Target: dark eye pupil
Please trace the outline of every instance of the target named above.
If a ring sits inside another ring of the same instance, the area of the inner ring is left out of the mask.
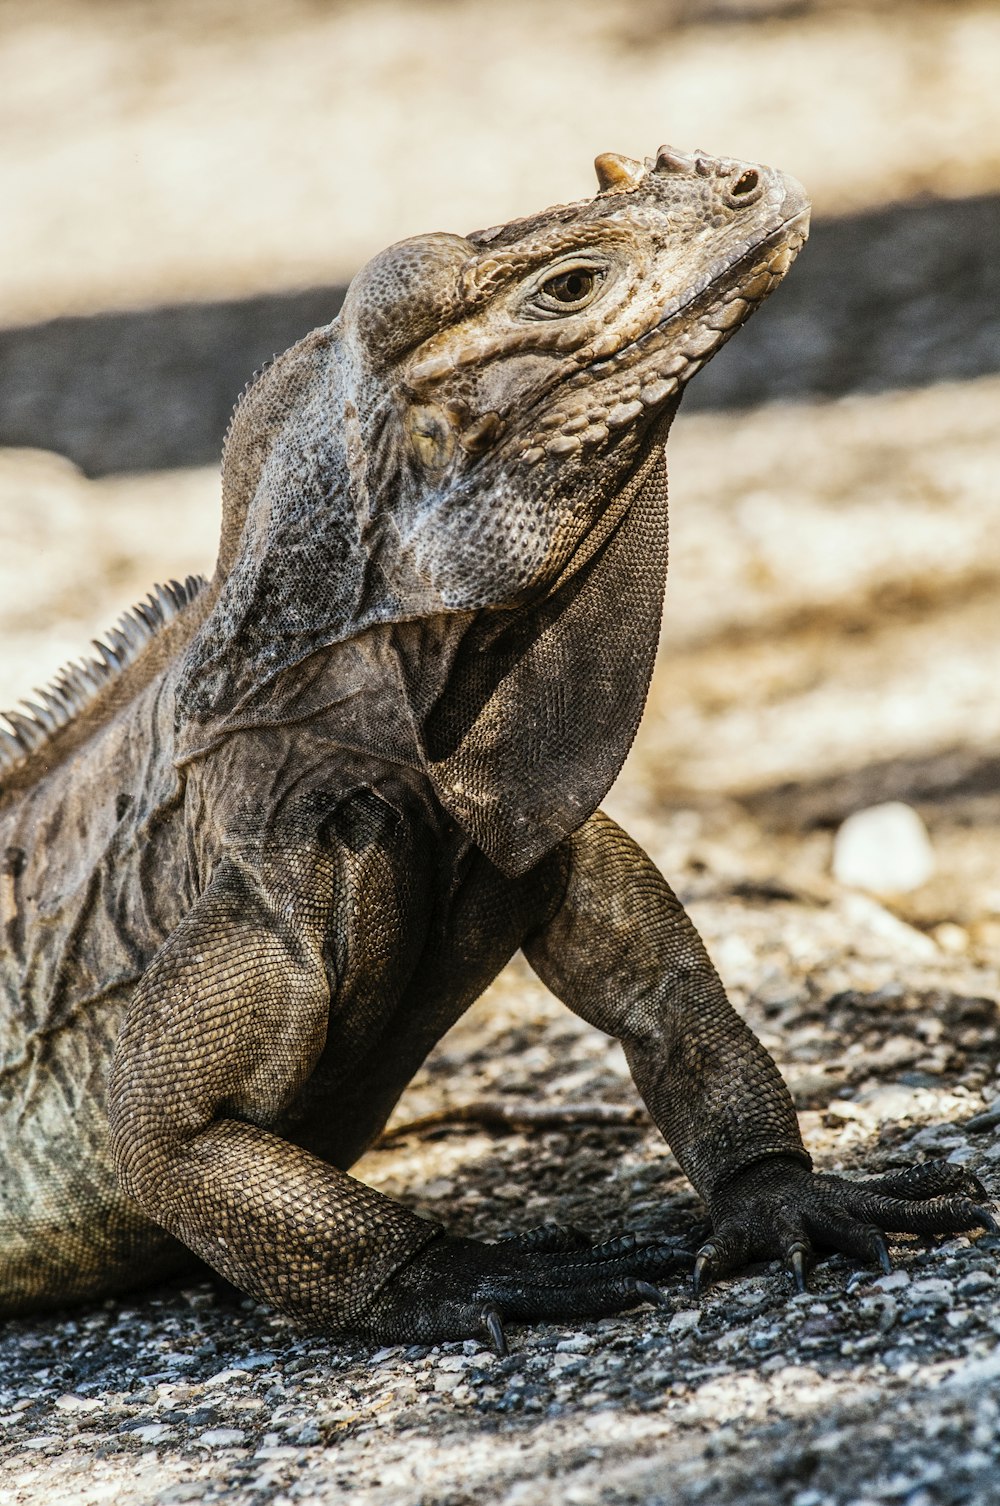
[[[561,274],[549,280],[545,285],[545,291],[552,297],[563,303],[575,303],[586,297],[592,290],[594,283],[594,274],[586,270],[577,270]]]

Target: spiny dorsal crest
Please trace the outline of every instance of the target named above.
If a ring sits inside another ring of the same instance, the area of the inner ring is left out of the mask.
[[[61,668],[48,687],[35,689],[36,700],[22,700],[25,711],[11,710],[0,712],[0,775],[11,772],[71,722],[107,684],[132,664],[155,635],[203,590],[206,584],[204,577],[191,575],[182,583],[173,580],[155,587],[148,597],[126,612],[106,635],[106,640],[92,640],[100,656],[70,663]]]
[[[231,409],[226,429],[224,434],[222,449],[224,454],[226,450],[234,425],[238,413],[245,399],[258,382],[270,369],[278,359],[277,353],[273,355],[254,370],[251,376],[245,383]]]

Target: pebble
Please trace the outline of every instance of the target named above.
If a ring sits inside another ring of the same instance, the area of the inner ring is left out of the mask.
[[[887,1274],[879,1277],[871,1284],[883,1291],[896,1292],[906,1289],[911,1285],[911,1278],[908,1272],[902,1269],[897,1269]]]
[[[935,868],[934,853],[928,832],[918,813],[910,806],[897,800],[858,810],[845,820],[836,833],[833,854],[833,873],[839,883],[879,894],[906,893],[919,887],[931,877]]]
[[[87,1413],[99,1410],[102,1405],[101,1399],[94,1397],[87,1398],[72,1394],[65,1394],[56,1399],[54,1405],[59,1409],[68,1413]]]
[[[939,1297],[945,1299],[951,1298],[953,1288],[952,1282],[944,1278],[928,1277],[920,1279],[911,1283],[908,1294],[909,1298],[920,1300]]]
[[[973,1133],[981,1133],[995,1128],[1000,1127],[1000,1097],[990,1103],[986,1109],[966,1122],[965,1129]]]
[[[146,1443],[157,1443],[172,1435],[174,1431],[169,1425],[160,1423],[146,1425],[130,1430],[129,1436]]]
[[[242,1445],[245,1441],[246,1435],[242,1430],[225,1428],[208,1429],[199,1435],[198,1442],[208,1447],[230,1447]]]
[[[557,1353],[586,1353],[593,1349],[595,1340],[590,1336],[583,1334],[576,1334],[571,1337],[558,1341],[555,1347]]]
[[[994,1291],[997,1285],[996,1278],[983,1270],[974,1270],[959,1280],[956,1289],[959,1296],[966,1298]]]
[[[214,1387],[220,1385],[224,1386],[235,1380],[246,1381],[246,1372],[241,1368],[233,1367],[218,1372],[205,1380],[204,1385]]]

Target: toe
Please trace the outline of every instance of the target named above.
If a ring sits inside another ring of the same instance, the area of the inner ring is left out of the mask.
[[[843,1214],[827,1212],[820,1218],[810,1218],[810,1232],[815,1242],[819,1245],[841,1251],[870,1265],[878,1265],[885,1275],[892,1271],[892,1263],[882,1229],[875,1221],[865,1221]]]
[[[638,1296],[654,1305],[661,1306],[669,1306],[670,1302],[668,1297],[654,1284],[638,1279],[635,1283],[635,1289]]]
[[[863,1216],[883,1229],[896,1232],[926,1235],[963,1232],[979,1227],[996,1230],[996,1220],[991,1210],[966,1197],[940,1197],[917,1201],[875,1196],[864,1199]]]
[[[703,1291],[712,1280],[717,1268],[715,1246],[710,1243],[703,1246],[697,1253],[693,1273],[693,1288],[695,1299],[699,1298]]]
[[[669,1243],[642,1241],[633,1235],[625,1235],[592,1247],[576,1256],[574,1263],[613,1273],[628,1274],[645,1279],[655,1280],[690,1268],[691,1252]]]
[[[895,1171],[883,1176],[864,1180],[863,1187],[870,1194],[911,1201],[922,1201],[955,1194],[982,1199],[986,1193],[979,1179],[961,1167],[942,1160],[931,1160]]]
[[[521,1251],[530,1251],[540,1253],[566,1253],[591,1249],[591,1240],[584,1232],[573,1226],[554,1223],[546,1223],[524,1232],[503,1237],[499,1242]]]
[[[734,1225],[719,1229],[701,1246],[696,1255],[693,1277],[694,1295],[698,1298],[709,1284],[745,1263],[751,1252],[751,1243],[744,1228]]]

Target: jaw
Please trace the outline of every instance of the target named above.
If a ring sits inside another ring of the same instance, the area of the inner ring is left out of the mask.
[[[651,309],[645,327],[610,353],[601,354],[588,345],[575,354],[576,371],[553,381],[551,390],[539,394],[526,413],[527,429],[509,456],[521,469],[565,463],[575,456],[596,465],[621,439],[634,443],[652,427],[664,438],[684,387],[748,319],[784,277],[808,235],[809,211],[804,205],[751,244],[736,246],[731,256],[716,263],[665,304]]]
[[[399,248],[407,264],[418,255],[432,260],[451,310],[429,337],[410,346],[394,373],[392,411],[384,409],[394,443],[369,445],[369,451],[398,456],[404,485],[394,487],[397,530],[415,579],[425,580],[448,610],[512,606],[552,582],[655,443],[662,443],[685,386],[778,284],[805,238],[809,210],[801,186],[774,170],[662,152],[655,161],[609,177],[596,198],[461,240]],[[546,269],[575,259],[606,268],[604,291],[578,315],[533,317],[526,313],[526,301]],[[749,177],[752,193],[735,192]]]

